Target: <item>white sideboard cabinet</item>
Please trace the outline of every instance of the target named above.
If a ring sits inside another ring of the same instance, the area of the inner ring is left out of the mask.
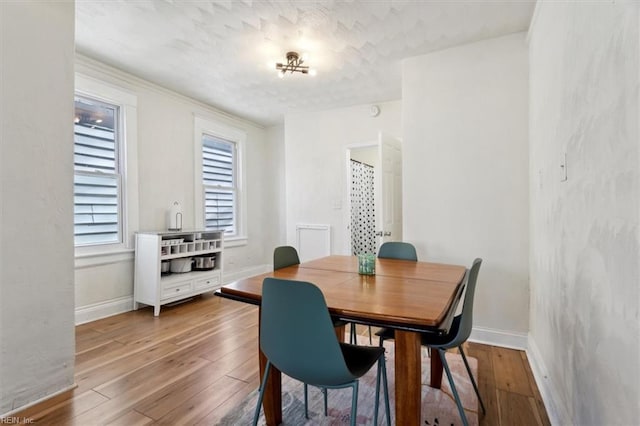
[[[136,233],[135,258],[134,295],[134,309],[138,309],[141,304],[149,305],[154,307],[154,317],[159,315],[161,306],[207,292],[212,292],[221,287],[222,283],[222,273],[224,237],[223,231],[197,231],[142,232]],[[196,261],[197,257],[207,257],[207,266],[197,269]],[[174,260],[174,271],[180,270],[180,272],[163,271],[163,264],[171,270],[171,260]]]

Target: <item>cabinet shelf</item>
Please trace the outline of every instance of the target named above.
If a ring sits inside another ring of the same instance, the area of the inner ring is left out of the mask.
[[[201,255],[221,253],[223,249],[216,249],[212,250],[204,250],[191,252],[177,253],[175,254],[161,255],[160,260],[169,260],[179,258],[192,257]]]
[[[193,231],[163,232],[141,232],[136,234],[134,292],[134,309],[138,309],[140,304],[154,306],[154,315],[158,316],[162,305],[207,292],[213,292],[221,286],[222,280],[222,263],[224,240],[224,231],[215,231],[197,230]],[[215,268],[208,270],[193,270],[189,272],[161,275],[161,262],[175,259],[196,257],[202,255],[215,255]]]
[[[174,282],[187,280],[192,279],[202,278],[206,276],[214,274],[218,274],[218,270],[216,268],[208,270],[194,270],[190,272],[180,273],[173,273],[161,276],[161,281],[164,283]]]

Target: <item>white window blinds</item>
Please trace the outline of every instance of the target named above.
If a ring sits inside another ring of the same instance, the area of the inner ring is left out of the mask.
[[[118,107],[87,98],[77,96],[75,101],[74,154],[74,222],[75,246],[121,243],[121,222],[120,218],[121,204],[121,178],[118,157]]]
[[[224,230],[226,234],[232,235],[236,233],[237,183],[236,174],[236,162],[237,156],[236,143],[207,134],[203,134],[202,138],[203,180],[205,225],[206,229],[215,229]]]

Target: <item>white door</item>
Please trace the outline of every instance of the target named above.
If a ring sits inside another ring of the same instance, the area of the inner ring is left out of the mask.
[[[402,241],[402,168],[401,145],[399,140],[379,132],[379,143],[378,147],[379,151],[380,169],[376,198],[377,211],[376,217],[378,225],[377,230],[377,234],[380,238],[380,244],[387,241]]]

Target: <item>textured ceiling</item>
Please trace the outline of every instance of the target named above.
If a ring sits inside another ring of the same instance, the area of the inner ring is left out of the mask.
[[[279,123],[287,111],[316,110],[401,99],[401,59],[457,45],[526,30],[532,15],[535,1],[516,1],[477,0],[467,1],[394,0],[342,1],[277,1],[237,0],[221,1],[135,0],[122,1],[76,0],[76,46],[78,52],[124,70],[152,82],[207,103],[230,113],[264,125]],[[273,63],[285,61],[285,53],[290,50],[309,53],[308,65],[317,70],[317,76],[297,74],[278,78]]]

